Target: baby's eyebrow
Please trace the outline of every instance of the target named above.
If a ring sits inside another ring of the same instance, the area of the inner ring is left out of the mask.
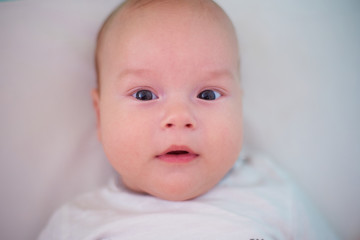
[[[204,71],[199,77],[205,81],[229,81],[234,80],[236,79],[236,75],[231,70],[227,69],[220,69],[218,70],[212,70]],[[118,79],[122,80],[122,82],[130,79],[135,80],[132,78],[127,78],[133,76],[136,78],[147,79],[152,79],[156,73],[150,69],[142,68],[126,68],[121,71],[118,76]]]
[[[146,76],[153,75],[153,72],[151,70],[147,69],[139,69],[131,68],[127,68],[123,70],[119,73],[119,74],[118,78],[121,79],[130,75],[141,76]]]
[[[236,78],[235,74],[231,71],[227,69],[222,69],[220,70],[214,70],[207,72],[205,79],[206,80],[231,80],[236,79]]]
[[[117,77],[117,82],[122,85],[125,84],[125,85],[134,83],[135,82],[139,81],[143,82],[146,81],[150,81],[155,78],[156,78],[155,72],[150,69],[142,68],[126,68],[121,70]]]

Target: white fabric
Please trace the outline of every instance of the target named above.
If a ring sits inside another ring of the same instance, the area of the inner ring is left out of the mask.
[[[151,196],[133,193],[125,188],[119,181],[111,181],[107,187],[84,195],[64,206],[54,214],[48,225],[39,238],[41,240],[69,239],[84,240],[105,239],[109,240],[122,239],[182,239],[267,239],[297,239],[301,240],[312,239],[336,239],[314,212],[307,207],[305,201],[288,178],[277,169],[271,162],[264,158],[255,157],[239,160],[232,170],[216,187],[206,194],[195,199],[181,202],[174,202],[162,200]]]

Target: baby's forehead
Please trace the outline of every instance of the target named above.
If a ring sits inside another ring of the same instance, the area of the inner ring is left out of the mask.
[[[233,47],[232,50],[237,53],[237,41],[235,31],[231,21],[223,10],[217,4],[210,0],[131,0],[125,2],[112,13],[103,26],[99,34],[98,38],[96,54],[96,63],[98,78],[100,82],[100,71],[103,72],[104,60],[113,55],[114,48],[129,43],[122,37],[134,35],[126,35],[130,32],[136,32],[137,36],[142,35],[138,39],[143,41],[138,44],[145,45],[149,38],[154,38],[154,35],[165,34],[164,38],[167,38],[174,33],[180,38],[173,37],[172,40],[179,41],[188,41],[183,36],[187,33],[193,37],[198,35],[199,31],[204,32],[206,27],[209,28],[220,29],[218,36],[228,39],[227,43]],[[189,29],[191,29],[193,24],[199,24],[201,27],[193,28],[197,31],[189,34]],[[202,51],[198,56],[205,55]],[[164,43],[163,40],[158,42]],[[192,56],[197,53],[193,52]]]
[[[155,16],[163,21],[166,21],[170,18],[184,18],[189,17],[194,19],[203,20],[220,23],[233,29],[231,21],[223,10],[216,3],[211,0],[127,0],[116,9],[113,12],[104,23],[98,37],[98,45],[100,45],[106,36],[110,35],[118,30],[123,30],[128,26],[137,21],[152,18]]]

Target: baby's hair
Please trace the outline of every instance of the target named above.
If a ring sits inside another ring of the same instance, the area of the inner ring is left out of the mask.
[[[113,10],[111,14],[107,17],[102,25],[100,30],[98,33],[96,42],[95,57],[95,61],[96,79],[96,86],[100,94],[100,73],[99,58],[99,54],[101,42],[103,36],[105,31],[109,24],[117,13],[121,10],[128,1],[125,1],[118,6],[118,7]]]
[[[140,8],[156,2],[157,3],[170,1],[172,0],[124,0],[119,6],[115,8],[112,12],[105,20],[97,36],[97,40],[95,54],[95,58],[96,80],[96,85],[98,89],[99,93],[100,91],[100,73],[99,58],[99,54],[102,41],[103,37],[109,26],[115,17],[119,12],[123,11],[125,14],[131,10],[139,9]]]
[[[131,14],[132,11],[154,4],[176,2],[178,3],[187,1],[188,2],[195,5],[196,4],[202,11],[203,15],[207,16],[216,21],[225,20],[229,22],[235,33],[234,27],[231,21],[221,7],[216,3],[212,0],[126,0],[113,10],[113,11],[105,20],[98,34],[97,39],[95,54],[95,60],[96,78],[97,88],[100,94],[100,64],[99,55],[101,51],[101,47],[103,46],[104,37],[106,33],[111,26],[111,24],[115,17],[120,13],[124,15]],[[213,11],[215,9],[220,10],[219,12]]]

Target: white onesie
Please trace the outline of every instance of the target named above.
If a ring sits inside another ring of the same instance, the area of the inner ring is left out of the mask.
[[[79,240],[152,239],[161,240],[177,239],[181,240],[194,239],[214,240],[223,239],[249,240],[254,239],[272,240],[271,239],[325,240],[337,239],[336,237],[287,177],[271,162],[265,158],[257,156],[250,158],[239,159],[233,168],[219,184],[207,193],[193,200],[178,202],[162,200],[152,196],[134,193],[128,190],[118,180],[112,180],[106,187],[94,192],[83,195],[60,208],[52,217],[47,226],[40,235],[39,240]]]

